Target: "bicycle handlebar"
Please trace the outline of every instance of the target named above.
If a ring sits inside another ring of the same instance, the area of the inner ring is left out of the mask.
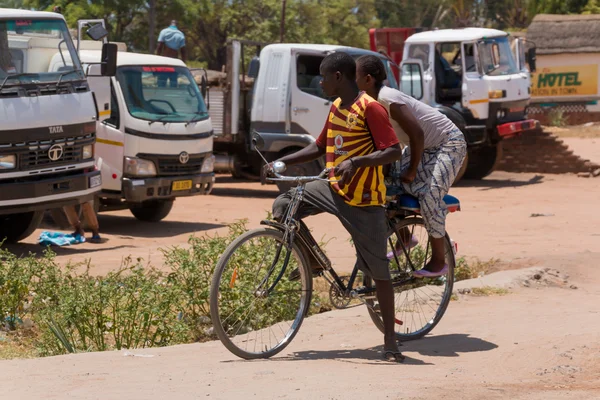
[[[266,177],[266,180],[274,182],[295,182],[299,184],[302,183],[308,183],[314,181],[324,181],[332,183],[338,182],[338,180],[331,180],[326,177],[332,169],[330,168],[325,168],[319,175],[315,176],[284,176],[276,172],[271,167],[270,171],[275,175],[275,178],[270,177]],[[286,169],[284,164],[282,169],[280,168],[282,173]]]

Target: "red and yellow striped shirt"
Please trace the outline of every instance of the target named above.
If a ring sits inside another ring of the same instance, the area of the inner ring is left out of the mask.
[[[326,166],[332,169],[342,162],[355,157],[367,155],[399,143],[397,137],[389,120],[388,114],[384,107],[366,93],[361,92],[352,105],[345,107],[340,107],[341,99],[339,98],[333,103],[323,131],[316,142],[319,147],[326,149]],[[383,166],[358,168],[350,182],[341,188],[336,182],[331,184],[334,191],[344,198],[346,203],[353,206],[373,206],[385,204],[386,190],[383,174]],[[340,178],[331,170],[330,177],[336,180]]]

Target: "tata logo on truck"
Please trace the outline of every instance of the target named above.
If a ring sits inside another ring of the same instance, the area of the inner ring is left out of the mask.
[[[53,134],[64,133],[63,126],[50,126],[49,129],[50,134]]]

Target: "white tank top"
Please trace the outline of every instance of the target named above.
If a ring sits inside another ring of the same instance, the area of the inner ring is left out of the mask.
[[[424,131],[424,148],[426,149],[438,147],[446,141],[448,137],[448,133],[454,129],[458,129],[452,121],[436,109],[405,94],[397,90],[384,85],[379,92],[378,102],[384,106],[390,116],[390,122],[395,131],[398,138],[401,143],[407,146],[409,145],[409,137],[395,120],[391,118],[390,111],[390,105],[394,103],[407,106],[412,112]]]

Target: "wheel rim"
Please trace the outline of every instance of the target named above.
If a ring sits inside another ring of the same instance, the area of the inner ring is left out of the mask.
[[[299,280],[293,282],[288,279],[291,272],[301,266],[301,258],[296,250],[293,250],[284,274],[270,293],[267,289],[275,283],[283,265],[287,250],[281,243],[281,238],[270,235],[257,235],[238,244],[231,255],[226,259],[219,282],[219,287],[217,299],[218,322],[227,340],[242,353],[249,356],[259,356],[272,353],[286,346],[298,330],[304,316],[304,310],[309,300],[309,295],[306,289],[308,276],[302,272]],[[276,256],[278,247],[282,249],[272,275],[267,274]],[[271,277],[265,281],[266,275]]]
[[[394,287],[396,325],[395,329],[398,336],[402,338],[421,337],[432,329],[437,323],[445,311],[451,295],[453,283],[453,279],[446,279],[454,276],[454,255],[447,237],[445,243],[446,262],[449,266],[449,274],[443,277],[426,279],[409,279],[413,271],[404,254],[390,260],[390,271],[394,281],[410,281],[405,285]],[[431,258],[431,246],[429,242],[427,233],[421,219],[415,219],[411,223],[407,220],[401,225],[408,228],[410,235],[418,242],[408,251],[411,262],[416,270],[421,269]],[[392,249],[396,244],[396,235],[393,235],[392,244],[388,243],[388,254]],[[374,309],[379,310],[376,304]],[[402,320],[402,326],[398,322]]]

